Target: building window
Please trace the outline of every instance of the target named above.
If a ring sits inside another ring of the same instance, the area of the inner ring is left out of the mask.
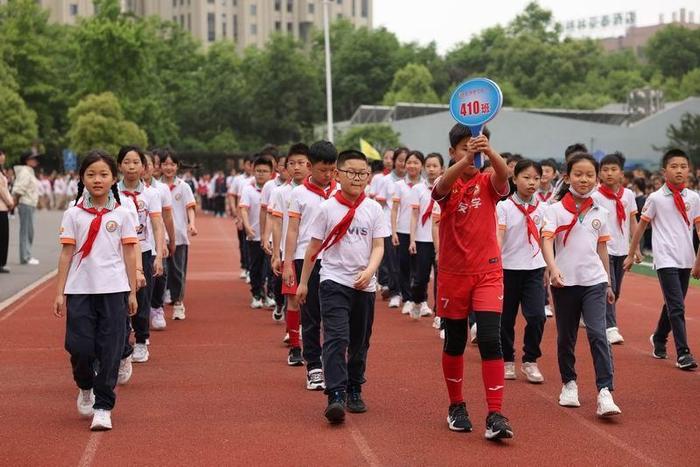
[[[342,0],[337,0],[337,4],[340,5],[342,5]]]
[[[277,11],[281,11],[281,0],[275,0],[274,5],[274,10]]]
[[[352,15],[353,17],[356,16],[356,0],[352,0]]]
[[[208,13],[207,16],[207,25],[208,37],[208,41],[211,42],[215,41],[216,37],[215,30],[215,13]]]
[[[257,5],[255,4],[251,4],[250,7],[250,12],[251,16],[256,16],[257,14]]]
[[[293,30],[294,30],[292,22],[288,22],[287,25],[287,33],[289,34],[293,34]]]
[[[361,9],[361,15],[362,17],[367,18],[368,16],[369,5],[367,4],[369,3],[368,0],[362,0]]]
[[[279,21],[275,21],[275,31],[280,32],[281,30],[281,22]]]
[[[72,16],[77,16],[78,14],[78,5],[76,4],[70,4],[69,7],[69,14]]]
[[[339,20],[343,18],[343,17],[342,13],[338,13],[337,15],[337,19]]]
[[[226,22],[222,22],[222,37],[225,38],[227,37],[227,24]]]
[[[184,0],[180,0],[180,5],[183,6],[184,6]]]
[[[215,0],[208,0],[208,4],[214,4],[215,2]]]
[[[233,15],[233,22],[232,31],[234,40],[237,41],[238,39],[238,28],[237,15]]]
[[[187,28],[191,33],[191,15],[189,12],[187,15]]]
[[[185,17],[183,13],[180,17],[180,25],[184,30],[185,24]]]
[[[287,12],[293,12],[293,0],[287,0]]]
[[[314,14],[315,10],[315,4],[313,3],[309,3],[308,6],[308,13],[310,14]]]
[[[177,6],[177,0],[173,0],[172,3],[173,8]]]

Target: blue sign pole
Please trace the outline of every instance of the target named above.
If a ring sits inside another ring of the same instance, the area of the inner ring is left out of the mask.
[[[484,125],[494,118],[502,106],[503,100],[502,92],[495,82],[486,78],[474,78],[459,85],[452,94],[450,101],[450,111],[453,118],[458,122],[468,127],[473,137],[481,135]],[[482,154],[476,153],[474,159],[474,167],[479,168],[483,167],[484,161]]]

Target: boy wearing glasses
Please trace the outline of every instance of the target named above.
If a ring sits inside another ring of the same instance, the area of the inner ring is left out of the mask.
[[[308,156],[311,165],[308,178],[299,186],[292,190],[287,211],[289,218],[284,252],[283,275],[283,294],[295,296],[300,276],[306,249],[311,238],[310,230],[321,203],[334,194],[336,190],[336,183],[333,177],[336,166],[337,151],[334,145],[327,141],[319,141],[310,146]],[[318,296],[319,274],[321,263],[320,258],[312,266],[308,282],[309,298],[305,304],[301,305],[290,299],[287,311],[287,326],[289,330],[289,342],[290,348],[287,360],[289,366],[302,366],[305,360],[307,373],[306,384],[307,390],[320,390],[324,388],[324,378],[321,360],[321,346],[320,342],[321,314]],[[299,317],[301,313],[303,348],[303,359],[299,339]]]
[[[376,284],[375,274],[383,257],[384,239],[392,233],[384,221],[382,208],[377,202],[366,197],[365,190],[370,174],[366,156],[357,150],[343,151],[338,157],[338,168],[335,173],[336,179],[340,184],[340,191],[321,204],[310,229],[310,241],[306,250],[301,277],[296,296],[302,304],[314,293],[307,285],[318,254],[323,253],[323,267],[320,274],[320,301],[324,335],[323,348],[323,363],[328,401],[325,416],[331,424],[344,422],[346,408],[350,413],[361,413],[368,410],[361,396],[361,386],[365,381],[365,369],[373,321]]]

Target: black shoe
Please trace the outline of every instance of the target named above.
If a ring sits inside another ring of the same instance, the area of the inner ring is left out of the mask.
[[[650,337],[650,341],[652,345],[652,356],[657,359],[667,359],[668,357],[666,349],[666,343],[660,343],[654,339],[653,333]]]
[[[287,361],[289,366],[303,366],[303,359],[300,347],[294,347],[289,350],[289,352]]]
[[[682,370],[686,370],[687,371],[695,369],[698,366],[692,355],[689,352],[678,357],[677,361],[676,366]]]
[[[367,407],[362,398],[360,389],[352,388],[349,392],[347,402],[346,404],[348,412],[355,413],[363,413],[367,411]]]
[[[283,310],[281,306],[278,305],[273,309],[272,316],[273,321],[278,322],[282,321],[284,318]]]
[[[345,402],[346,396],[343,391],[333,391],[328,397],[328,405],[324,414],[328,421],[332,424],[338,424],[344,422],[345,416]]]
[[[383,300],[387,300],[390,298],[391,292],[389,288],[387,287],[382,287],[381,290],[381,296]]]
[[[449,406],[447,418],[449,429],[453,431],[457,431],[472,432],[472,424],[469,418],[466,408],[466,404],[463,402],[457,404],[453,404]]]
[[[485,438],[491,440],[508,439],[513,437],[513,431],[508,422],[508,419],[498,412],[491,412],[486,419],[486,425]]]

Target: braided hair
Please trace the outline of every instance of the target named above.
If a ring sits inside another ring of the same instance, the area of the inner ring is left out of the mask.
[[[83,177],[87,169],[94,163],[101,161],[107,164],[115,180],[118,178],[118,170],[116,162],[112,156],[101,150],[95,149],[96,150],[91,150],[83,160],[79,170],[79,175],[78,190],[74,205],[77,205],[79,200],[83,196],[85,188],[83,181]],[[117,203],[121,205],[118,188],[115,182],[111,187],[112,193]]]

